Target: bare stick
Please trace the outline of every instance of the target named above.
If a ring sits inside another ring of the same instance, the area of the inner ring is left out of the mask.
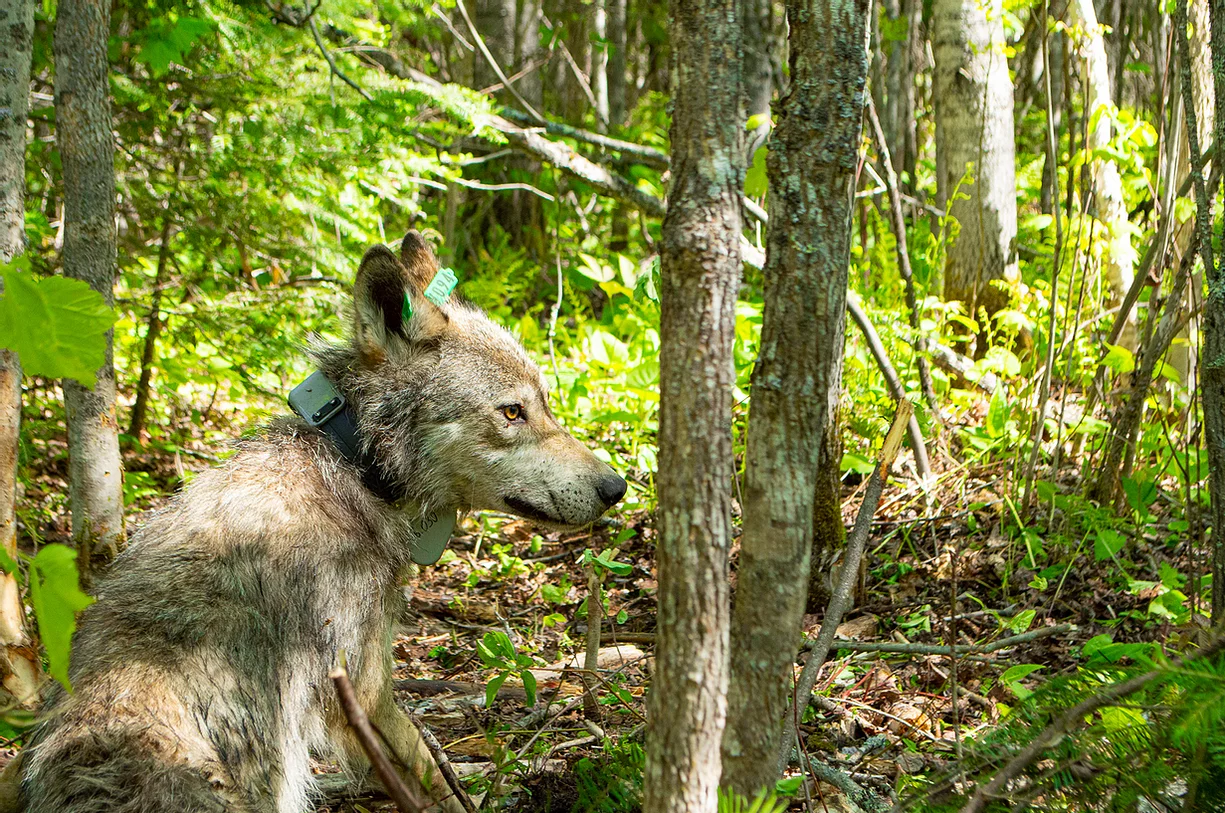
[[[533,118],[537,123],[544,123],[545,119],[519,92],[507,77],[487,46],[471,19],[467,10],[462,0],[456,0],[456,5],[468,28],[478,49],[487,63],[506,89],[516,100]]]
[[[385,788],[401,813],[422,813],[430,805],[405,784],[380,746],[378,736],[374,730],[367,715],[358,702],[344,666],[337,666],[329,675],[334,684],[342,711]]]
[[[880,339],[871,322],[855,297],[847,296],[847,310],[859,328],[895,400],[905,400],[905,391],[901,380],[892,364]],[[908,433],[915,458],[916,466],[920,479],[926,482],[932,476],[925,443],[917,419],[912,413],[907,424]]]
[[[1068,633],[1077,629],[1074,625],[1066,624],[1052,627],[1042,627],[987,644],[970,646],[964,645],[932,645],[916,643],[868,642],[834,639],[831,649],[857,652],[873,652],[928,655],[958,655],[989,654],[1003,649],[1043,638]],[[815,649],[818,641],[814,641],[808,646]]]
[[[978,786],[969,800],[960,813],[977,813],[982,810],[990,799],[997,796],[1011,780],[1015,778],[1091,713],[1139,690],[1161,675],[1177,671],[1192,662],[1212,657],[1225,648],[1225,635],[1221,635],[1194,654],[1181,657],[1164,668],[1151,671],[1115,685],[1085,700],[1069,709],[1057,718],[1000,770],[990,782]]]
[[[476,813],[476,807],[468,795],[440,743],[427,726],[418,718],[413,721],[421,735],[423,740],[439,768],[441,773],[457,799],[467,813]]]
[[[934,390],[927,358],[927,342],[922,330],[913,273],[909,258],[905,222],[897,180],[897,176],[892,165],[889,149],[876,111],[869,93],[866,97],[868,114],[877,146],[877,151],[885,170],[885,182],[889,197],[891,218],[894,232],[899,272],[903,278],[910,323],[915,336],[916,357],[921,387],[934,417],[939,423],[941,414]]]
[[[582,678],[585,688],[583,704],[585,717],[591,721],[598,721],[601,716],[596,692],[599,682],[597,678],[599,645],[603,618],[603,603],[601,599],[601,578],[595,564],[589,561],[587,578],[588,584],[587,612],[588,622],[584,668]]]
[[[803,706],[811,695],[821,667],[826,661],[838,626],[847,610],[852,606],[852,597],[868,535],[888,473],[899,450],[906,427],[913,408],[909,401],[903,400],[898,403],[893,423],[886,437],[875,468],[870,477],[856,521],[846,547],[838,584],[826,610],[820,631],[812,648],[812,652],[801,673],[793,701],[794,705],[785,716],[784,731],[777,760],[779,775],[785,769],[790,747]]]
[[[655,148],[576,128],[566,124],[552,121],[543,122],[546,133],[574,139],[578,141],[618,152],[633,158],[639,163],[657,169],[664,170],[670,168],[670,158],[667,153]],[[528,115],[512,108],[502,108],[501,115],[506,118],[519,123],[533,123]]]
[[[373,98],[362,87],[340,70],[334,58],[327,49],[320,35],[316,22],[312,16],[307,22],[316,44],[326,61],[332,73],[357,92],[366,100],[369,101]]]

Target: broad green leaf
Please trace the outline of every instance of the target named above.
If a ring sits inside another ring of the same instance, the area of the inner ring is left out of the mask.
[[[1096,531],[1094,547],[1095,561],[1102,561],[1112,558],[1118,554],[1126,544],[1127,538],[1118,532],[1108,528],[1101,528]]]
[[[1134,355],[1125,347],[1118,345],[1106,344],[1108,351],[1100,363],[1118,374],[1124,374],[1132,372],[1135,367]]]
[[[492,678],[487,685],[486,690],[486,707],[491,708],[496,700],[497,692],[510,674],[505,672]]]
[[[4,282],[4,292],[0,299],[0,346],[16,351],[25,374],[56,378],[72,378],[89,387],[95,385],[95,373],[105,360],[106,334],[115,320],[115,315],[99,294],[82,281],[58,276],[40,278],[32,274],[7,269],[0,272]]]
[[[529,669],[523,669],[520,674],[524,687],[527,696],[525,704],[529,707],[535,706],[536,701],[537,681],[535,676]]]
[[[1037,664],[1019,664],[1011,667],[1004,672],[1000,677],[1000,682],[1009,684],[1014,683],[1043,668],[1043,665]]]
[[[1019,634],[1024,632],[1029,629],[1036,615],[1036,610],[1030,609],[1021,612],[1007,621],[1007,626],[1015,633]]]
[[[998,386],[992,396],[986,418],[986,429],[989,435],[995,439],[1003,437],[1007,430],[1007,421],[1009,414],[1009,407],[1004,386]]]
[[[38,624],[40,636],[47,653],[49,674],[69,690],[68,670],[71,639],[76,627],[76,613],[93,603],[94,599],[80,590],[76,563],[77,551],[64,545],[50,544],[41,548],[30,564],[30,597]]]

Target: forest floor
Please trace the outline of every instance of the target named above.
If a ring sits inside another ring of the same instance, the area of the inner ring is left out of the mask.
[[[593,529],[568,533],[540,532],[525,521],[496,515],[465,517],[442,561],[405,585],[411,602],[403,632],[395,644],[399,696],[404,706],[435,734],[461,776],[478,776],[473,791],[490,792],[518,811],[625,810],[638,789],[646,714],[645,693],[652,667],[656,580],[652,519],[644,512],[618,516]],[[1084,642],[1102,633],[1130,642],[1166,639],[1173,626],[1149,611],[1152,595],[1117,574],[1123,565],[1094,556],[1092,540],[1051,556],[1065,563],[1058,578],[1047,579],[1022,565],[1027,544],[1041,543],[1045,527],[1028,536],[1011,527],[1007,479],[999,465],[950,477],[931,494],[923,494],[912,477],[902,476],[888,485],[876,516],[855,606],[838,630],[840,640],[897,644],[914,651],[882,653],[838,649],[821,670],[816,702],[800,727],[807,756],[839,771],[886,799],[936,779],[1037,680],[1076,671]],[[69,521],[61,500],[67,468],[61,438],[35,439],[42,453],[32,456],[26,499],[47,507],[23,538],[69,542]],[[615,548],[618,567],[605,580],[607,605],[599,654],[598,716],[587,720],[582,706],[588,577],[582,553]],[[478,657],[477,641],[495,631],[506,632],[519,654],[530,654],[539,694],[535,708],[527,708],[524,686],[514,674],[503,683],[492,706],[486,707],[486,686],[498,673]],[[173,485],[184,469],[210,465],[202,443],[199,457],[146,452],[129,459],[129,470],[148,474],[137,481]],[[1151,515],[1129,558],[1150,562],[1154,575],[1168,558],[1185,573],[1181,546],[1172,546],[1159,530],[1168,520]],[[844,809],[832,784],[794,782],[794,806],[815,810]],[[394,810],[377,792],[329,798],[320,811]],[[168,497],[151,487],[133,495],[133,520]],[[848,528],[859,506],[859,486],[846,486],[843,504]],[[955,659],[921,650],[954,642],[973,649]],[[816,636],[822,616],[805,616],[805,634]],[[1075,481],[1059,484],[1060,491],[1076,491]]]

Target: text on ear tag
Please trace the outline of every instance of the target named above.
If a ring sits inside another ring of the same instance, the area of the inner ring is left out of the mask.
[[[424,296],[436,305],[441,307],[446,301],[452,291],[456,287],[458,280],[454,272],[449,268],[444,267],[439,270],[424,291]]]

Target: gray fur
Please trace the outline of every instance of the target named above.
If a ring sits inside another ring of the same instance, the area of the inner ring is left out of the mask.
[[[335,702],[328,675],[343,650],[359,700],[424,788],[447,812],[455,810],[414,727],[396,706],[391,691],[393,625],[402,612],[401,580],[411,572],[408,522],[434,508],[511,510],[559,525],[588,524],[606,510],[610,491],[619,497],[613,472],[563,430],[549,412],[542,375],[512,336],[474,309],[454,302],[437,308],[419,295],[437,265],[421,238],[410,232],[400,259],[381,246],[368,252],[355,284],[355,337],[346,345],[315,344],[312,356],[355,407],[364,438],[407,496],[394,507],[373,496],[325,437],[294,418],[274,421],[223,465],[201,474],[165,509],[149,518],[99,587],[98,602],[83,613],[72,656],[73,695],[57,691],[23,763],[23,795],[29,813],[214,813],[301,813],[311,807],[310,755],[332,756],[346,764],[366,766]],[[414,300],[414,317],[406,323],[389,311],[406,293]],[[526,419],[511,422],[503,407],[520,404]]]

